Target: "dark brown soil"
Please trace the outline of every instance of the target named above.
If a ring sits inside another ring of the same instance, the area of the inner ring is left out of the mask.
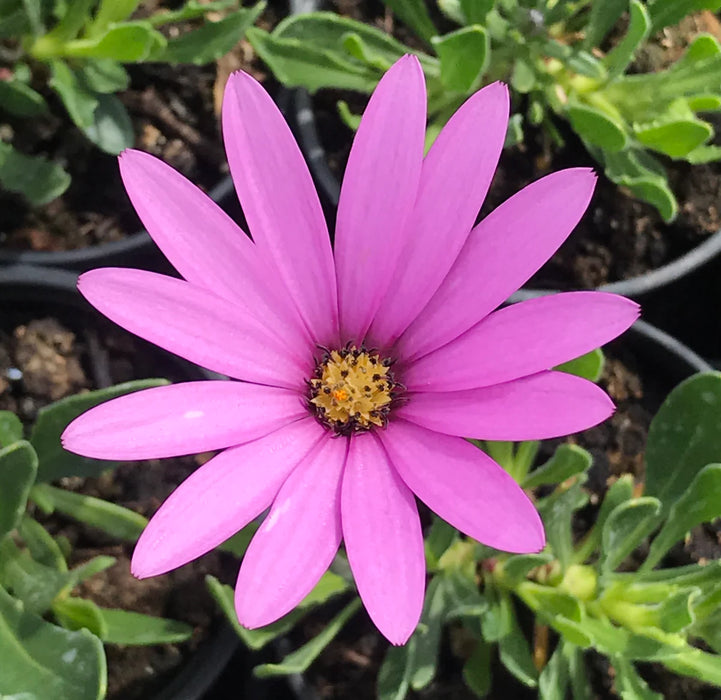
[[[142,647],[106,646],[108,665],[108,697],[115,700],[147,699],[169,679],[209,634],[219,614],[205,587],[204,576],[210,573],[228,583],[233,583],[238,563],[223,553],[212,553],[170,574],[140,581],[130,574],[131,544],[121,543],[99,531],[60,515],[44,517],[36,511],[37,516],[53,535],[66,537],[72,546],[71,565],[82,563],[98,555],[111,555],[119,560],[114,566],[83,583],[74,593],[105,607],[120,608],[184,621],[194,627],[192,639],[182,644]],[[0,330],[0,409],[16,410],[24,423],[31,424],[41,407],[55,400],[99,385],[154,376],[165,376],[177,380],[189,378],[181,366],[169,361],[123,332],[105,325],[74,332],[55,318],[39,317]],[[122,464],[113,472],[108,472],[97,478],[66,478],[60,483],[65,488],[112,501],[150,517],[163,501],[203,460],[201,456]]]

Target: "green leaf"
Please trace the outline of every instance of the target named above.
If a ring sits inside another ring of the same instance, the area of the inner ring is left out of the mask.
[[[666,667],[677,673],[689,676],[716,686],[721,686],[721,656],[709,653],[693,648],[687,648],[675,655],[661,660]]]
[[[193,631],[192,626],[179,621],[118,609],[98,608],[106,629],[105,634],[101,637],[105,643],[138,646],[143,645],[166,644],[180,643],[189,639]]]
[[[438,516],[433,514],[431,526],[424,539],[425,552],[427,564],[430,569],[436,568],[441,557],[452,544],[458,539],[459,535],[458,531],[452,526]]]
[[[107,635],[107,627],[98,606],[91,601],[80,597],[59,597],[53,602],[52,611],[59,624],[70,630],[76,630],[85,629],[102,639]]]
[[[205,65],[218,59],[230,51],[244,36],[248,28],[252,26],[265,8],[266,2],[259,2],[251,8],[241,8],[224,18],[215,22],[207,22],[198,28],[180,35],[167,41],[167,45],[153,56],[153,60],[168,63],[188,63],[198,65]]]
[[[21,520],[19,526],[19,533],[34,560],[44,565],[62,572],[68,571],[65,558],[55,539],[35,520],[26,514]]]
[[[60,628],[25,610],[21,602],[15,600],[0,587],[0,657],[3,661],[3,671],[0,675],[0,694],[20,700],[99,700],[106,695],[106,668],[104,652],[100,640],[86,630],[70,631]]]
[[[37,456],[31,445],[25,441],[20,441],[0,450],[0,539],[16,528],[25,511],[29,492],[35,480],[38,465]]]
[[[119,92],[125,90],[129,85],[130,79],[128,73],[121,64],[109,59],[99,59],[95,60],[86,60],[78,69],[78,73],[81,78],[87,87],[94,92],[102,94],[109,94]]]
[[[721,464],[711,464],[702,469],[695,477],[683,494],[672,505],[662,529],[654,539],[642,569],[652,569],[676,542],[680,540],[695,526],[721,516]]]
[[[0,6],[0,38],[11,38],[25,35],[33,31],[31,27],[30,22],[24,7],[22,0],[5,0]],[[39,29],[36,34],[42,33],[42,28]]]
[[[258,522],[254,520],[217,547],[223,551],[228,552],[240,558],[244,555],[249,545],[259,526]]]
[[[70,588],[73,584],[73,578],[69,572],[62,572],[39,563],[33,560],[27,551],[20,550],[9,537],[0,542],[0,585],[11,593],[22,602],[28,611],[39,614],[44,614],[50,607],[54,599],[62,592]]]
[[[686,98],[686,101],[690,109],[694,112],[703,112],[705,111],[712,112],[721,110],[721,96],[713,94],[702,94]]]
[[[146,518],[131,510],[107,501],[94,497],[51,486],[47,484],[37,484],[31,492],[31,498],[35,501],[35,496],[39,492],[41,501],[51,504],[53,509],[86,524],[99,529],[109,535],[119,539],[134,542],[138,539],[148,522]]]
[[[540,700],[565,700],[567,696],[567,691],[569,683],[569,671],[568,662],[563,652],[563,645],[559,643],[551,657],[539,676],[539,682],[538,684]]]
[[[434,48],[440,60],[440,73],[441,81],[448,90],[466,93],[475,85],[479,83],[488,66],[490,58],[490,37],[484,28],[478,25],[472,25],[441,36],[436,36],[431,39]]]
[[[663,120],[646,124],[634,124],[634,133],[639,142],[645,146],[673,158],[682,158],[706,142],[713,134],[713,129],[708,123],[696,118]]]
[[[566,490],[558,490],[538,503],[538,509],[545,526],[548,543],[564,571],[571,562],[573,549],[571,522],[575,511],[581,508],[587,503],[588,496],[582,491],[579,480]]]
[[[649,430],[646,453],[646,475],[645,494],[660,499],[665,514],[685,491],[688,485],[705,466],[716,461],[721,453],[721,372],[711,372],[694,375],[677,386],[668,396],[652,421]]]
[[[133,146],[135,138],[132,122],[122,102],[115,95],[99,94],[97,97],[98,103],[93,115],[94,119],[93,123],[83,130],[86,136],[102,150],[112,155],[116,155],[124,150]]]
[[[665,182],[659,182],[657,178],[650,178],[638,177],[619,182],[629,188],[636,197],[647,202],[657,208],[663,219],[668,223],[672,221],[676,217],[678,206],[677,202],[673,194]]]
[[[16,79],[0,80],[0,107],[4,110],[16,116],[23,117],[35,117],[48,111],[48,107],[42,95],[34,90],[28,84]]]
[[[361,607],[361,599],[354,599],[343,608],[340,613],[331,620],[321,632],[297,650],[289,654],[278,664],[273,663],[263,664],[254,668],[254,675],[259,678],[264,678],[281,675],[288,675],[296,673],[303,673],[333,639],[347,622]]]
[[[95,18],[89,26],[86,33],[90,37],[98,36],[105,32],[109,25],[126,20],[132,15],[139,3],[139,0],[101,0],[96,13]]]
[[[461,617],[481,617],[488,609],[488,602],[485,597],[480,591],[472,572],[464,569],[451,569],[443,574],[444,581],[445,603],[444,617],[446,620]],[[425,622],[430,626],[429,620]]]
[[[658,611],[659,628],[665,632],[672,633],[681,632],[693,624],[695,618],[692,609],[693,600],[700,594],[698,589],[688,589],[672,593],[660,605]]]
[[[75,38],[89,19],[90,10],[94,4],[95,0],[74,0],[65,5],[65,10],[59,21],[55,26],[44,38],[49,39],[55,42],[63,43]]]
[[[528,475],[522,484],[523,488],[533,488],[543,485],[558,484],[575,475],[586,472],[592,464],[592,456],[588,451],[576,445],[564,443],[559,445],[551,458]]]
[[[18,441],[22,440],[23,434],[23,427],[21,421],[13,412],[4,410],[0,412],[0,447],[5,448]]]
[[[667,26],[675,25],[677,23],[687,15],[695,11],[707,9],[715,12],[721,8],[721,0],[654,0],[650,5],[649,10],[652,22],[652,32],[656,32]]]
[[[33,34],[38,35],[42,34],[44,31],[44,26],[42,20],[42,4],[41,0],[22,0],[24,11],[28,21],[28,25],[31,27]]]
[[[480,698],[484,698],[489,692],[491,688],[492,677],[491,664],[491,645],[487,644],[484,640],[479,639],[470,655],[463,666],[462,672],[463,678],[467,686]]]
[[[616,655],[612,657],[611,661],[616,673],[615,678],[615,683],[622,700],[663,700],[663,696],[651,690],[643,678],[637,672],[633,664],[621,655]]]
[[[23,154],[16,150],[9,144],[0,142],[0,184],[7,190],[21,194],[34,206],[41,206],[60,196],[69,187],[71,180],[70,175],[60,166],[40,156],[30,156]]]
[[[709,145],[707,146],[700,146],[685,155],[684,159],[693,164],[701,164],[721,160],[721,147],[713,145]]]
[[[516,92],[523,94],[531,92],[536,86],[536,73],[532,65],[528,61],[523,58],[517,58],[514,63],[510,79],[510,84]]]
[[[391,9],[396,15],[422,39],[427,43],[438,33],[429,14],[424,0],[384,0],[385,5]]]
[[[604,2],[600,2],[591,3],[591,7],[588,21],[585,28],[585,36],[583,44],[588,50],[599,46],[608,33],[614,26],[628,7],[628,0],[605,0]]]
[[[562,647],[564,656],[568,662],[570,682],[573,700],[591,700],[594,696],[591,690],[583,655],[580,649],[573,645],[568,643],[563,643]]]
[[[465,24],[484,24],[490,11],[494,6],[494,0],[460,0],[460,7],[465,19]]]
[[[411,649],[410,644],[402,646],[390,646],[387,651],[378,673],[376,696],[378,700],[404,700],[410,688],[409,676],[410,672],[410,657]]]
[[[621,503],[610,514],[603,527],[602,536],[601,558],[600,562],[601,570],[605,573],[615,570],[643,541],[658,525],[661,520],[661,504],[656,498],[648,497],[643,497]]]
[[[508,633],[499,639],[499,655],[501,663],[522,683],[529,687],[536,687],[538,680],[538,672],[534,664],[528,642],[518,623],[510,600],[504,596],[502,600],[502,605],[507,605],[511,608],[510,613],[511,624]]]
[[[609,79],[613,79],[624,73],[626,69],[633,59],[637,50],[649,35],[651,28],[651,20],[645,6],[638,0],[629,0],[629,25],[625,35],[605,57],[604,62],[608,70]]]
[[[447,580],[440,575],[433,578],[428,586],[424,603],[421,619],[422,624],[412,635],[413,641],[409,641],[409,662],[408,677],[411,687],[415,690],[420,690],[426,687],[433,679],[436,673],[441,637],[447,603]]]
[[[560,365],[553,369],[565,372],[596,382],[600,379],[603,369],[605,360],[603,352],[600,347],[588,353]]]
[[[80,457],[64,450],[61,445],[60,436],[69,423],[85,411],[102,402],[135,391],[167,384],[167,379],[149,379],[129,382],[94,391],[71,396],[49,405],[40,410],[38,417],[32,429],[30,441],[38,454],[39,462],[38,481],[52,481],[68,476],[97,476],[104,471],[115,466],[115,462]]]
[[[590,105],[574,102],[566,107],[566,113],[573,129],[583,139],[605,151],[614,152],[623,150],[627,143],[627,137],[623,123],[608,113]]]
[[[77,75],[64,61],[55,60],[50,62],[51,76],[50,85],[58,94],[62,100],[70,116],[78,127],[84,130],[94,122],[94,113],[98,103],[96,95],[89,92]]]
[[[547,553],[543,552],[536,554],[527,554],[513,555],[501,564],[502,570],[502,577],[504,584],[509,588],[514,588],[523,581],[532,570],[549,563],[553,560],[552,556]]]
[[[559,616],[575,622],[582,622],[583,614],[580,602],[573,596],[554,587],[542,585],[529,581],[523,581],[517,588],[520,597],[547,622],[552,623],[553,619]]]
[[[124,63],[140,62],[150,58],[159,52],[165,47],[167,40],[146,21],[136,21],[113,25],[108,28],[107,32],[100,36],[68,42],[63,46],[63,56],[78,58],[108,59]]]

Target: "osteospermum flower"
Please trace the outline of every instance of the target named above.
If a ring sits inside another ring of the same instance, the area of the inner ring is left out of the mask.
[[[270,507],[241,564],[234,598],[239,621],[249,629],[269,624],[294,608],[321,578],[343,541],[361,599],[377,627],[393,643],[405,643],[420,618],[425,584],[423,537],[414,495],[462,532],[492,547],[513,552],[536,552],[544,546],[543,526],[530,499],[500,466],[464,438],[513,441],[554,437],[588,428],[611,415],[612,401],[592,382],[551,369],[616,337],[637,318],[637,305],[617,295],[589,292],[563,293],[494,310],[547,260],[578,222],[591,197],[595,178],[589,169],[564,170],[531,184],[473,227],[499,158],[508,120],[508,90],[498,82],[476,93],[456,112],[423,158],[426,96],[422,71],[415,57],[405,56],[387,72],[371,98],[355,138],[342,185],[333,250],[312,180],[285,121],[263,88],[244,72],[231,75],[223,103],[223,133],[231,172],[253,239],[248,238],[221,209],[177,172],[148,154],[126,150],[119,165],[131,201],[151,235],[184,280],[131,269],[99,269],[80,276],[79,291],[101,312],[126,329],[182,357],[236,380],[190,382],[139,391],[92,409],[71,424],[62,438],[67,449],[90,457],[134,460],[224,450],[193,473],[162,505],[139,538],[131,569],[140,578],[162,574],[204,554]]]

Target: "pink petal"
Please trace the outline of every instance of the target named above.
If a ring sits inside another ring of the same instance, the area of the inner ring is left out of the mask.
[[[392,344],[429,301],[452,266],[470,232],[492,180],[504,141],[508,119],[509,106],[508,91],[505,85],[496,82],[474,94],[453,116],[437,138],[424,161],[417,201],[409,225],[401,260],[390,280],[390,285],[369,333],[371,344],[382,348]]]
[[[135,547],[131,564],[132,573],[140,579],[161,574],[183,565],[216,547],[238,531],[267,508],[288,476],[323,435],[323,429],[311,417],[294,423],[255,441],[226,450],[207,462],[185,480],[169,497],[151,519]]]
[[[401,377],[410,391],[455,391],[498,384],[546,370],[579,356],[610,341],[628,328],[638,318],[639,308],[635,302],[614,294],[598,292],[570,292],[527,300],[494,312],[459,338],[411,364]]]
[[[348,558],[360,596],[373,622],[385,637],[394,644],[405,644],[417,625],[422,611],[425,585],[425,562],[423,536],[414,496],[395,471],[379,441],[372,435],[352,436],[343,479],[341,507],[343,534]]]
[[[518,485],[504,470],[482,451],[463,439],[440,434],[401,420],[395,420],[380,435],[392,463],[409,488],[438,515],[467,535],[489,546],[509,552],[524,553],[540,551],[546,545],[543,526],[533,504]]]
[[[89,457],[114,460],[141,460],[191,454],[228,447],[254,440],[306,415],[307,409],[298,393],[290,390],[231,381],[200,381],[158,387],[125,395],[91,409],[73,421],[61,437],[64,449]]]
[[[223,135],[231,172],[246,219],[258,248],[270,262],[317,342],[326,345],[338,343],[338,321],[335,272],[328,232],[318,198],[305,162],[289,128],[278,109],[260,84],[247,74],[238,71],[230,76],[225,92],[222,111]]]
[[[411,394],[407,403],[397,410],[396,415],[431,430],[453,435],[489,440],[516,441],[545,439],[574,433],[591,427],[608,418],[614,410],[613,404],[604,391],[590,381],[561,372],[543,372],[497,385],[462,391]]]
[[[235,304],[184,281],[140,270],[113,268],[103,268],[84,273],[79,279],[78,287],[83,296],[98,310],[120,326],[160,347],[206,368],[243,380],[298,389],[303,387],[304,380],[312,369],[312,362],[307,348],[284,344],[266,330],[262,323],[244,312]]]
[[[244,626],[252,629],[272,623],[294,608],[312,589],[331,563],[338,549],[342,537],[340,507],[341,477],[345,461],[348,441],[327,435],[321,442],[291,474],[281,488],[267,517],[252,540],[241,565],[235,592],[235,606],[239,621]]]
[[[410,359],[422,356],[454,339],[477,323],[518,289],[548,260],[577,224],[589,204],[597,178],[591,169],[575,168],[553,173],[527,186],[496,209],[474,228],[449,273],[432,299],[399,340],[399,354]]]
[[[335,250],[342,338],[360,344],[391,280],[404,240],[405,227],[416,197],[423,159],[426,118],[426,98],[424,76],[416,56],[405,55],[384,75],[370,99],[353,142],[343,180],[338,207],[335,242]]]
[[[251,241],[227,214],[203,192],[170,166],[149,154],[134,150],[126,150],[119,159],[121,176],[134,207],[149,233],[171,263],[187,281],[240,304],[289,339],[294,330],[296,342],[305,339],[297,312],[286,300],[280,298],[274,290],[267,267]]]

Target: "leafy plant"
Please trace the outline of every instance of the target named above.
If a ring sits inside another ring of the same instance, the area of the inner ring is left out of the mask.
[[[132,121],[116,94],[128,88],[130,78],[123,64],[147,62],[206,64],[229,52],[266,7],[262,1],[249,8],[238,7],[238,0],[188,1],[177,10],[161,10],[143,20],[132,18],[140,0],[0,0],[0,109],[19,118],[37,118],[52,109],[46,98],[51,91],[55,93],[75,125],[100,149],[113,155],[134,144]],[[4,141],[0,146],[0,183],[9,190],[21,193],[33,204],[42,205],[63,193],[70,183],[70,177],[61,165],[38,155],[23,154]],[[200,18],[207,19],[196,28],[167,39],[160,29]],[[221,12],[226,16],[216,21],[208,21],[207,14]]]
[[[635,662],[658,662],[675,672],[721,687],[721,561],[657,569],[670,549],[697,525],[721,516],[721,434],[718,430],[718,408],[721,404],[721,372],[697,374],[679,385],[664,402],[650,426],[646,456],[646,477],[643,495],[630,474],[621,477],[608,489],[590,530],[576,541],[572,527],[574,514],[589,503],[584,486],[593,457],[579,446],[562,443],[548,461],[532,470],[539,443],[477,443],[503,465],[525,488],[545,487],[545,496],[537,502],[547,533],[548,547],[539,554],[513,555],[496,551],[464,537],[437,516],[425,536],[427,567],[430,575],[421,622],[406,646],[390,647],[378,675],[377,696],[384,700],[402,700],[411,689],[421,691],[435,678],[444,628],[462,662],[465,684],[481,698],[492,688],[491,663],[494,656],[523,684],[536,689],[543,700],[591,697],[583,653],[588,648],[605,655],[615,670],[616,689],[622,697],[647,700],[662,697],[650,689],[635,667]],[[345,557],[340,552],[332,568],[300,607],[272,626],[250,632],[236,624],[232,590],[209,579],[209,587],[246,644],[256,649],[289,630],[313,608],[334,596],[346,596],[346,604],[321,633],[277,663],[255,668],[258,677],[304,671],[359,607]],[[598,350],[562,368],[595,380],[601,375],[602,358]],[[518,617],[519,606],[527,607],[534,619],[534,643],[532,647]],[[698,647],[701,640],[712,652]]]
[[[720,0],[616,0],[593,3],[587,0],[437,0],[437,8],[455,28],[448,32],[436,26],[424,0],[383,0],[416,35],[425,49],[411,48],[371,26],[324,11],[284,19],[271,34],[254,27],[247,32],[249,40],[280,81],[289,86],[302,86],[313,92],[326,87],[370,93],[385,70],[405,52],[418,55],[428,82],[429,140],[433,139],[445,122],[467,96],[486,83],[502,79],[510,85],[516,106],[525,106],[511,118],[507,143],[522,141],[524,125],[541,125],[553,142],[563,143],[557,120],[567,121],[612,181],[631,190],[635,196],[654,205],[666,221],[674,219],[678,208],[659,155],[696,164],[721,159],[721,148],[711,144],[714,128],[700,115],[721,109],[721,44],[711,35],[700,35],[671,67],[654,73],[630,72],[635,54],[651,35],[679,21],[691,11],[721,8]],[[626,12],[628,17],[626,32],[609,47],[609,34]],[[341,101],[338,112],[352,128],[357,126],[357,119]]]
[[[43,408],[27,440],[20,420],[10,411],[0,411],[0,653],[3,659],[3,671],[0,675],[0,696],[43,700],[50,697],[59,700],[93,700],[106,696],[106,663],[103,644],[141,645],[180,642],[191,636],[192,628],[185,623],[123,610],[103,608],[76,593],[80,583],[115,564],[115,557],[99,556],[70,569],[68,565],[70,546],[66,538],[52,536],[33,515],[36,509],[47,514],[57,511],[127,542],[136,540],[147,521],[135,512],[105,501],[52,486],[47,482],[68,476],[97,475],[115,465],[110,462],[78,458],[60,450],[59,434],[67,423],[88,408],[111,397],[165,383],[163,379],[132,382],[67,398]]]

